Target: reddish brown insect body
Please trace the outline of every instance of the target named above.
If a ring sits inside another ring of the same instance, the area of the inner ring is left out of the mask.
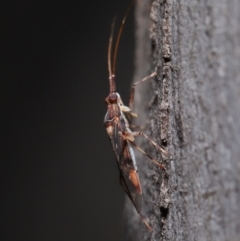
[[[130,120],[132,116],[136,116],[129,107],[125,106],[124,105],[120,96],[116,91],[115,76],[115,71],[117,51],[124,24],[129,11],[134,1],[133,1],[129,7],[123,19],[117,38],[113,58],[113,65],[112,63],[111,56],[113,33],[113,23],[111,33],[109,40],[108,53],[108,66],[109,72],[110,92],[105,101],[107,105],[107,112],[104,119],[104,123],[113,148],[120,174],[120,182],[122,186],[134,205],[137,211],[150,231],[151,228],[146,219],[141,213],[142,203],[142,190],[137,168],[134,152],[131,146],[134,146],[160,167],[165,170],[164,166],[158,162],[136,145],[134,141],[136,136],[142,135],[153,145],[160,150],[163,154],[167,155],[167,151],[165,150],[145,134],[142,132],[133,132],[130,128],[128,120]],[[135,87],[138,83],[143,82],[157,75],[154,72],[153,74],[135,83],[132,88],[129,101],[129,105],[131,108],[134,98],[134,93]]]

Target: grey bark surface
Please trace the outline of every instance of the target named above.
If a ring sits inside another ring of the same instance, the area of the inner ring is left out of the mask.
[[[240,235],[240,26],[240,0],[201,1],[191,0],[180,1],[172,0],[139,0],[136,4],[136,63],[135,82],[156,70],[158,74],[156,78],[137,87],[135,101],[133,110],[141,115],[135,123],[140,124],[146,124],[146,133],[153,137],[159,144],[164,145],[171,155],[167,158],[153,148],[144,140],[137,142],[145,150],[150,153],[166,166],[167,174],[146,160],[147,158],[136,152],[137,159],[144,196],[143,214],[147,215],[154,232],[149,233],[141,222],[130,201],[126,202],[124,240],[130,241],[137,240],[219,240],[240,241]]]

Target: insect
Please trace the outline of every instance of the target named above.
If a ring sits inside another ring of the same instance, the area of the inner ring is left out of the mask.
[[[153,162],[158,165],[161,169],[165,170],[164,166],[158,162],[143,150],[134,142],[136,136],[143,136],[154,146],[160,150],[164,155],[168,155],[167,151],[161,147],[144,133],[140,131],[132,131],[129,124],[132,117],[138,116],[132,112],[132,108],[134,97],[135,88],[138,84],[156,76],[156,72],[145,78],[133,84],[130,95],[129,102],[129,107],[124,105],[119,93],[116,92],[115,73],[116,61],[117,53],[120,39],[125,21],[131,7],[134,1],[133,1],[127,10],[121,24],[117,37],[113,55],[113,62],[112,59],[112,48],[113,36],[114,22],[112,23],[111,32],[108,45],[108,68],[109,74],[110,92],[105,101],[107,105],[107,112],[104,119],[104,123],[116,158],[117,164],[120,174],[120,183],[123,188],[135,207],[141,218],[149,230],[153,230],[148,223],[146,218],[141,214],[142,202],[142,190],[134,153],[132,146],[136,148],[149,158]]]

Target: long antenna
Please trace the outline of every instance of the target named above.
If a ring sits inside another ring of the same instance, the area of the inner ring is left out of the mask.
[[[115,76],[116,63],[117,53],[119,45],[120,40],[124,25],[125,21],[132,6],[135,0],[132,0],[132,1],[127,10],[127,12],[126,12],[121,24],[118,34],[116,42],[114,51],[113,62],[112,75]]]
[[[109,78],[112,76],[112,70],[111,61],[112,63],[111,58],[112,44],[113,40],[113,35],[115,23],[115,18],[114,18],[111,25],[111,30],[109,39],[108,48],[108,64]]]
[[[109,77],[110,91],[111,93],[116,91],[115,77],[112,71],[112,60],[111,62],[112,49],[113,35],[115,22],[115,18],[114,18],[111,25],[111,31],[109,39],[108,48],[108,65]]]

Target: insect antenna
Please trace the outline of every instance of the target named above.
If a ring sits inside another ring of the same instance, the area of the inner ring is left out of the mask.
[[[125,22],[125,21],[132,6],[134,2],[134,0],[133,0],[129,6],[122,21],[120,28],[118,32],[118,34],[115,46],[113,60],[113,70],[112,68],[113,75],[115,75],[116,63],[117,55],[119,44],[123,29]]]
[[[108,51],[108,64],[109,78],[110,88],[110,92],[112,92],[116,91],[115,77],[112,70],[112,62],[111,57],[112,53],[112,49],[113,35],[115,23],[115,17],[112,22],[111,29],[110,38],[109,36]]]
[[[116,91],[115,76],[116,64],[117,54],[119,46],[119,44],[123,29],[125,22],[126,19],[133,4],[135,0],[133,0],[129,6],[127,10],[121,23],[120,29],[119,29],[115,45],[114,49],[113,60],[112,62],[111,57],[112,53],[113,32],[115,23],[115,18],[114,21],[112,22],[111,31],[108,47],[108,64],[109,74],[110,88],[110,92],[114,92]]]

